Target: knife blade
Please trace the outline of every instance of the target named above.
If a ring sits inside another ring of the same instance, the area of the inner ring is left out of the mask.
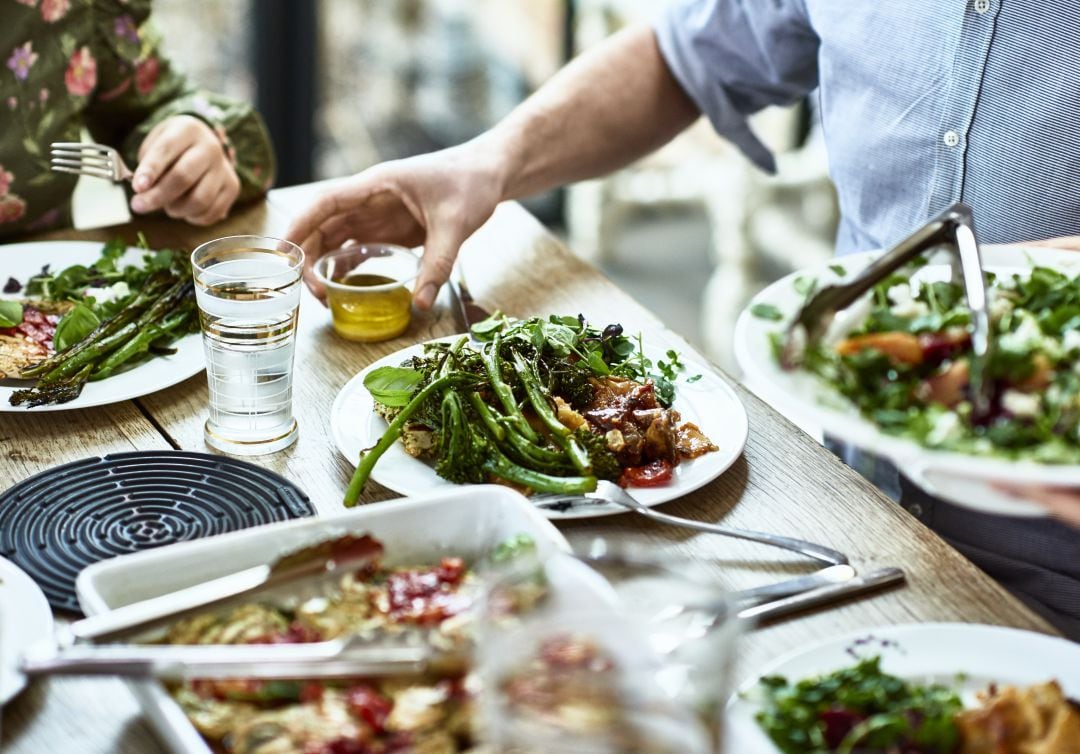
[[[899,568],[884,568],[843,582],[821,587],[741,610],[737,616],[755,626],[770,620],[835,602],[900,583],[905,580],[905,572]]]
[[[487,319],[491,316],[489,312],[475,301],[467,285],[460,267],[456,267],[454,276],[447,282],[452,302],[452,309],[459,332],[470,334],[473,325]]]

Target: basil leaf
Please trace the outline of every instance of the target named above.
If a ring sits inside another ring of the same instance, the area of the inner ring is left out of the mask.
[[[405,367],[384,366],[370,372],[364,379],[364,386],[377,401],[389,407],[404,407],[409,401],[424,377],[422,373],[416,370]]]
[[[64,315],[57,325],[53,339],[54,349],[58,352],[62,351],[84,339],[99,326],[100,320],[90,308],[83,304],[78,304]]]
[[[759,303],[752,306],[750,310],[751,314],[756,317],[772,321],[780,321],[783,317],[781,311],[776,307],[770,304],[763,303]]]
[[[2,300],[0,303],[0,326],[5,328],[14,327],[22,323],[23,319],[23,309],[22,304],[16,301]]]

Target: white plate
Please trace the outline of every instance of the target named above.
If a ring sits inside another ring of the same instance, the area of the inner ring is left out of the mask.
[[[29,576],[8,560],[0,558],[0,706],[11,700],[25,685],[27,679],[16,669],[18,659],[26,648],[35,641],[51,636],[53,629],[53,617],[48,604],[41,590]]]
[[[676,398],[673,407],[680,412],[683,420],[695,423],[719,450],[682,463],[675,468],[673,482],[662,487],[633,489],[634,497],[646,505],[651,506],[679,498],[715,479],[732,465],[742,453],[748,433],[748,420],[743,406],[732,388],[706,366],[684,358],[685,375],[702,375],[701,379],[689,384],[682,378],[676,384]],[[363,384],[364,377],[374,369],[387,365],[396,366],[413,356],[422,355],[424,344],[417,344],[377,360],[352,378],[337,395],[331,409],[331,429],[338,452],[355,465],[362,450],[373,446],[386,430],[387,422],[374,413],[374,400]],[[394,443],[379,460],[372,473],[373,480],[401,494],[412,495],[457,486],[438,476],[431,465],[408,455],[400,443]],[[627,509],[611,504],[577,507],[564,512],[551,510],[543,511],[549,519],[589,518],[624,513]],[[665,356],[646,352],[654,361]],[[452,342],[460,335],[435,341]]]
[[[1063,639],[1017,629],[974,624],[946,623],[886,627],[864,630],[824,641],[788,654],[762,668],[743,684],[728,704],[728,751],[744,754],[776,754],[778,750],[756,724],[754,716],[763,706],[745,695],[752,691],[761,676],[780,675],[792,681],[829,673],[852,665],[856,661],[849,649],[864,657],[880,655],[884,672],[915,682],[939,682],[954,688],[966,705],[974,706],[975,694],[991,684],[1029,685],[1057,679],[1067,696],[1080,697],[1080,645]]]
[[[8,400],[14,391],[32,385],[30,381],[0,380],[0,412],[55,411],[99,406],[140,397],[174,385],[202,371],[205,363],[200,334],[194,333],[183,337],[173,345],[178,351],[172,355],[155,357],[135,367],[98,382],[88,383],[79,397],[70,402],[29,408],[12,406]],[[47,263],[53,271],[59,271],[73,264],[89,265],[100,257],[103,244],[98,242],[72,241],[44,242],[0,245],[0,285],[10,276],[24,284]],[[144,251],[136,249],[130,249],[122,260],[126,264],[139,264]],[[22,294],[9,294],[4,298],[21,298]]]
[[[517,493],[504,487],[484,485],[446,490],[419,499],[390,501],[330,516],[277,523],[122,556],[95,564],[82,571],[75,584],[81,606],[87,615],[95,615],[132,602],[148,599],[246,568],[270,563],[283,553],[342,534],[370,532],[385,544],[388,564],[432,563],[445,555],[458,555],[470,560],[484,556],[498,544],[518,534],[528,534],[536,544],[539,557],[570,549],[562,534]],[[131,682],[132,691],[170,749],[177,754],[212,754],[208,746],[161,684]]]
[[[989,513],[1029,516],[1045,515],[1044,509],[1031,502],[1022,501],[994,490],[988,483],[993,480],[1062,486],[1080,486],[1080,466],[1042,464],[928,449],[915,441],[885,434],[823,380],[805,371],[784,371],[773,357],[768,338],[770,333],[783,331],[802,305],[804,297],[793,288],[796,277],[815,277],[821,287],[854,276],[878,256],[878,251],[844,257],[785,277],[755,296],[750,305],[765,303],[778,307],[784,318],[776,323],[750,315],[749,307],[740,315],[735,332],[735,354],[748,384],[778,409],[800,420],[820,426],[830,435],[887,458],[932,493],[941,494],[956,503]],[[985,269],[1004,274],[1026,271],[1032,263],[1053,268],[1072,275],[1080,274],[1080,253],[1033,247],[988,246],[981,249]],[[948,266],[933,264],[919,274],[946,280]],[[837,263],[845,269],[843,279],[828,267]]]

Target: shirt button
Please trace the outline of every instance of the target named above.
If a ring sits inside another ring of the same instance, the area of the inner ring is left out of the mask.
[[[956,147],[960,140],[959,135],[952,130],[944,132],[943,139],[944,144],[949,147]]]
[[[974,0],[973,5],[974,9],[977,14],[985,14],[989,10],[991,5],[990,0]]]
[[[913,503],[907,507],[910,514],[919,519],[923,514],[923,509],[920,503]]]

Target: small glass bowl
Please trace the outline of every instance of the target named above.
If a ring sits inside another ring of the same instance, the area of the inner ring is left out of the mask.
[[[391,244],[368,243],[348,246],[322,256],[314,267],[315,276],[325,286],[327,303],[331,311],[334,329],[344,339],[361,342],[377,342],[391,339],[404,333],[410,324],[412,298],[420,263],[419,256],[408,248]]]

